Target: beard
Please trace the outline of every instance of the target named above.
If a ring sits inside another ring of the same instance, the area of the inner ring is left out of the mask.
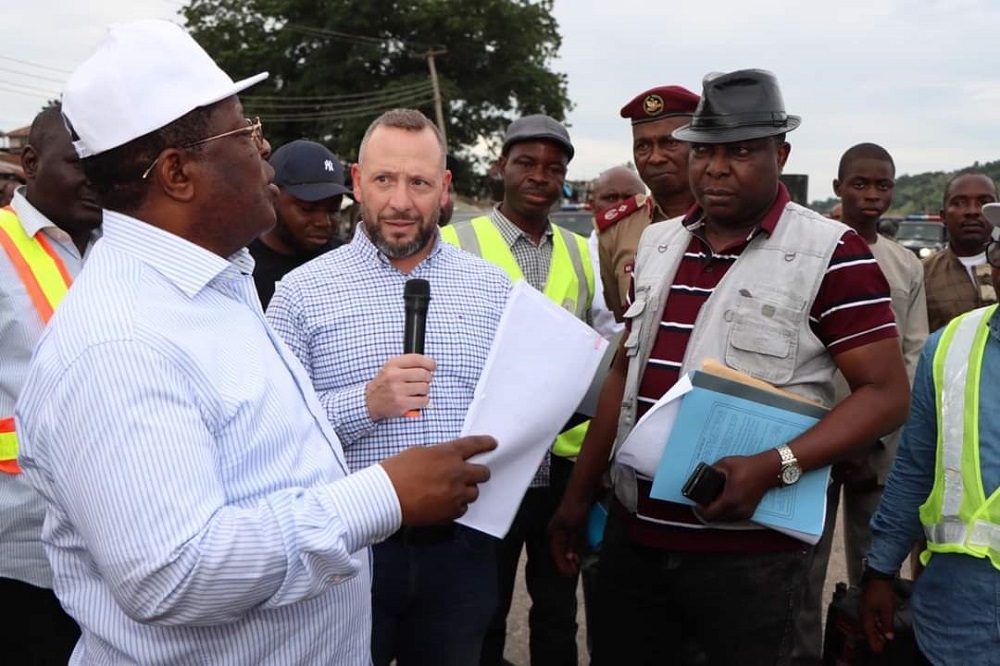
[[[392,215],[393,219],[404,219],[416,222],[416,234],[412,239],[400,241],[390,240],[383,232],[383,224],[380,216],[373,223],[369,222],[370,218],[369,211],[362,206],[362,219],[364,223],[364,228],[372,243],[387,257],[395,259],[405,258],[414,255],[426,247],[433,238],[436,231],[436,221],[440,215],[440,210],[434,210],[431,219],[435,220],[435,224],[429,225],[420,215]]]

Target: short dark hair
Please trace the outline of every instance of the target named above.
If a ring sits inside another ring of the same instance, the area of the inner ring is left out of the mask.
[[[944,189],[942,204],[942,210],[947,207],[948,199],[952,188],[955,182],[961,178],[968,176],[973,177],[979,177],[984,178],[990,182],[993,186],[995,195],[997,192],[997,188],[996,181],[986,173],[974,171],[958,172],[949,178]]]
[[[57,101],[44,108],[37,114],[32,123],[29,132],[28,143],[39,152],[43,151],[55,132],[61,129],[65,132],[65,123],[61,111],[61,103]]]
[[[873,143],[860,143],[848,149],[842,156],[838,168],[838,180],[842,180],[848,168],[854,161],[862,159],[869,159],[881,161],[889,163],[892,168],[893,174],[895,176],[895,164],[890,154],[882,147]]]
[[[212,116],[221,102],[195,109],[167,125],[122,145],[81,161],[85,174],[93,186],[102,207],[128,214],[137,210],[143,205],[148,194],[151,179],[143,179],[142,174],[165,149],[188,145],[206,137],[209,133]],[[200,150],[200,145],[189,149],[193,152]]]

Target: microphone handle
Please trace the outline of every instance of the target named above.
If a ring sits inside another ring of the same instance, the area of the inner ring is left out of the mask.
[[[423,308],[407,306],[405,311],[404,328],[404,353],[411,353],[424,354],[424,342],[427,310],[425,305]]]

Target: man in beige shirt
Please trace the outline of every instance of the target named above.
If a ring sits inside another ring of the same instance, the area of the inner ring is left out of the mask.
[[[878,221],[891,206],[895,172],[894,161],[883,147],[870,143],[861,143],[847,150],[841,158],[837,179],[833,182],[834,191],[841,199],[842,221],[864,238],[889,285],[891,302],[906,367],[911,383],[919,356],[928,334],[923,267],[913,252],[877,233]],[[869,522],[879,502],[888,472],[894,458],[901,429],[875,442],[869,453],[835,464],[828,494],[827,514],[824,533],[816,548],[805,594],[805,602],[796,622],[796,652],[800,663],[820,664],[822,641],[822,596],[838,507],[843,490],[843,526],[848,575],[851,584],[858,584],[861,576],[862,560],[870,544]],[[837,402],[843,400],[851,391],[839,372],[836,378]]]
[[[639,175],[653,195],[639,194],[601,212],[594,218],[598,233],[599,259],[605,301],[618,321],[622,321],[638,242],[643,231],[649,224],[681,215],[695,203],[688,181],[688,163],[689,143],[673,139],[672,132],[689,121],[698,104],[699,96],[683,87],[670,85],[658,87],[640,94],[623,107],[620,116],[632,120],[633,158]]]

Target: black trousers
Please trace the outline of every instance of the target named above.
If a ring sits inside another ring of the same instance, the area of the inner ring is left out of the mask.
[[[80,635],[79,628],[73,619],[66,614],[52,590],[37,587],[17,580],[0,578],[0,611],[5,617],[4,621],[7,638],[2,649],[2,662],[22,666],[66,666]]]
[[[483,641],[482,666],[500,666],[503,662],[507,615],[510,609],[518,564],[522,548],[526,550],[527,560],[525,571],[526,586],[532,602],[529,614],[529,651],[532,666],[577,666],[577,577],[565,577],[560,574],[551,556],[547,531],[548,524],[559,503],[573,468],[573,462],[553,455],[551,461],[550,486],[542,488],[529,488],[523,499],[509,533],[499,544],[497,553],[498,569],[498,608]]]

